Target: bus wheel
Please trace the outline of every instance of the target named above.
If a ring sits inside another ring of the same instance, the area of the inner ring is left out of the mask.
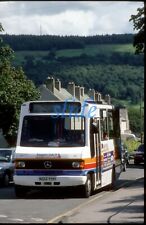
[[[83,188],[83,193],[84,197],[88,198],[91,194],[92,190],[92,182],[90,174],[87,175],[87,180]]]
[[[15,189],[15,193],[16,197],[21,198],[21,197],[25,197],[26,193],[28,192],[28,188],[26,187],[24,187],[19,185],[15,185],[14,187]]]
[[[7,174],[6,173],[3,179],[3,184],[6,188],[9,184],[9,175]]]

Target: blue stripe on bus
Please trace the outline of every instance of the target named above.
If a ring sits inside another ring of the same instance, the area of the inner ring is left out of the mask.
[[[26,169],[28,170],[24,170],[20,169],[22,170],[15,170],[15,173],[13,174],[20,176],[44,176],[42,175],[46,176],[44,175],[48,176],[47,175],[59,176],[63,175],[62,176],[66,175],[71,176],[83,176],[87,174],[87,172],[92,171],[96,172],[95,171],[95,169],[81,170],[33,170],[29,169],[31,170]]]
[[[91,168],[93,169],[79,170],[47,170],[35,169],[37,170],[29,169],[16,169],[14,173],[15,175],[22,176],[41,176],[46,175],[51,176],[49,175],[56,176],[62,176],[60,175],[65,176],[63,175],[68,176],[66,175],[71,176],[83,176],[87,174],[87,173],[91,171],[95,173],[98,172],[98,167],[97,169],[95,168]],[[101,172],[105,172],[111,169],[112,169],[112,165],[107,167],[101,168]]]

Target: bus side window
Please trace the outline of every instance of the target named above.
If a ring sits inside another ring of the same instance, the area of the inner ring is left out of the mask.
[[[108,140],[109,139],[108,134],[109,133],[105,132],[103,134],[103,140]]]
[[[92,131],[94,134],[99,132],[99,127],[97,118],[92,118],[91,127],[92,127]]]
[[[90,145],[91,157],[94,157],[95,153],[95,149],[94,144],[95,146],[94,139],[94,131],[93,118],[91,118],[90,121]]]
[[[108,113],[108,125],[109,135],[109,139],[113,139],[114,135],[114,131],[113,122],[113,115],[111,110],[109,110]]]
[[[96,146],[95,146],[96,144],[95,141],[96,143],[95,139],[96,135],[94,134],[97,134],[99,131],[99,120],[98,122],[97,118],[91,118],[90,121],[90,143],[91,157],[94,157],[95,156]]]
[[[112,139],[114,136],[114,130],[113,119],[113,115],[112,110],[109,110],[105,112],[104,110],[104,113],[102,109],[101,111],[100,117],[101,129],[101,140],[105,140]]]
[[[103,118],[100,119],[101,129],[101,140],[107,140],[109,135],[108,136],[107,122],[107,117]]]

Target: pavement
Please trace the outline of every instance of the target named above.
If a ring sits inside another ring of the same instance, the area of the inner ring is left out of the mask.
[[[73,214],[68,217],[67,222],[70,223],[106,223],[110,224],[115,223],[131,223],[144,223],[144,190],[143,186],[144,182],[144,178],[138,180],[136,180],[138,181],[129,186],[125,187],[123,187],[114,192],[111,192],[111,195],[104,193],[101,200],[96,199],[88,204],[88,205],[81,208]]]
[[[86,202],[72,210],[66,214],[62,215],[62,217],[55,221],[55,223],[81,223],[86,224],[84,223],[115,224],[123,224],[123,223],[127,224],[136,223],[134,224],[144,223],[144,174],[142,176],[136,179],[133,178],[132,182],[127,182],[120,186],[114,191],[110,191],[111,194],[109,194],[109,191],[103,191],[97,195],[93,196]]]

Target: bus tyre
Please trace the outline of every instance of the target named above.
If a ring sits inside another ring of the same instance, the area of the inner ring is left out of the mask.
[[[88,173],[87,178],[85,185],[83,187],[83,193],[84,197],[88,198],[88,196],[89,198],[92,192],[92,182],[90,174],[89,175]]]
[[[6,188],[9,184],[9,175],[7,174],[5,174],[3,180],[3,184]]]
[[[25,196],[28,191],[29,190],[25,187],[17,185],[14,186],[15,190],[15,193],[16,197],[21,198],[21,197],[25,197]]]

